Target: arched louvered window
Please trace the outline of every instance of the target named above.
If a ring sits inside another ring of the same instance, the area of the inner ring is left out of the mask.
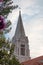
[[[21,55],[23,55],[24,57],[25,53],[25,45],[21,44]]]

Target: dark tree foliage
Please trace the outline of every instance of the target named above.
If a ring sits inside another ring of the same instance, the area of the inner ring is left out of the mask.
[[[0,65],[20,65],[19,61],[17,60],[13,53],[14,51],[14,46],[16,46],[8,41],[6,41],[4,37],[1,37],[0,40]]]
[[[12,5],[13,1],[11,0],[2,0],[2,2],[0,2],[1,3],[0,6],[0,15],[1,15],[5,16],[9,14],[9,12],[10,12],[14,9],[18,7],[18,5]]]

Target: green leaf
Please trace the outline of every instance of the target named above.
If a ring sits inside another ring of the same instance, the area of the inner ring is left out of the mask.
[[[8,28],[11,24],[10,19],[6,24],[6,28]]]

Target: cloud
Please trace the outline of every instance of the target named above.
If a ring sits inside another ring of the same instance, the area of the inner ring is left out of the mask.
[[[43,0],[24,0],[26,1],[22,0],[14,0],[14,4],[18,4],[21,8],[22,14],[23,25],[24,25],[25,32],[29,39],[29,43],[30,47],[29,45],[31,56],[33,58],[40,55],[43,55],[42,51],[43,53]],[[13,10],[11,15],[11,12],[8,17],[8,19],[10,19],[12,23],[12,30],[9,34],[9,38],[11,38],[11,34],[13,36],[15,32],[17,22],[19,13],[19,9],[15,9],[17,10]]]
[[[24,0],[26,1],[22,0],[14,0],[14,3],[19,5],[21,8],[22,10],[22,8],[26,8],[28,6],[32,6],[30,5],[34,4],[34,0]]]
[[[31,49],[30,53],[31,51],[31,56],[34,57],[38,56],[43,54],[42,51],[43,49],[42,45],[43,47],[43,18],[39,18],[41,19],[35,19],[33,22],[33,24],[31,24],[30,34],[28,34],[30,41],[29,45],[30,43],[30,51]]]
[[[8,19],[10,19],[13,24],[17,19],[19,14],[18,12],[19,10],[18,9],[14,9],[12,12],[12,13],[9,14]]]
[[[25,21],[22,23],[24,23],[24,27],[26,35],[28,36],[29,42],[30,54],[32,58],[39,56],[41,56],[43,53],[42,54],[43,46],[42,48],[43,44],[43,17],[37,17],[33,18],[33,19],[29,21],[29,18],[27,22],[25,18],[24,17]],[[27,18],[30,16],[26,15]],[[25,16],[25,15],[24,14],[24,16]]]
[[[37,1],[35,0],[24,0],[26,1],[22,0],[14,0],[14,3],[17,4],[18,4],[18,5],[21,9],[23,12],[24,13],[31,15],[35,15],[34,14],[39,12],[37,9],[39,8],[35,5]]]
[[[43,0],[36,0],[36,5],[38,5],[42,7],[43,7]]]

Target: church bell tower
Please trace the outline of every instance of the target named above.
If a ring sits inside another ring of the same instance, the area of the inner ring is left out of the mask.
[[[24,62],[25,61],[30,60],[30,53],[29,46],[28,42],[29,44],[28,38],[25,34],[25,33],[22,21],[21,12],[22,11],[19,11],[19,15],[17,25],[16,29],[15,34],[12,39],[12,43],[16,45],[15,46],[14,53],[16,57],[20,62]]]

